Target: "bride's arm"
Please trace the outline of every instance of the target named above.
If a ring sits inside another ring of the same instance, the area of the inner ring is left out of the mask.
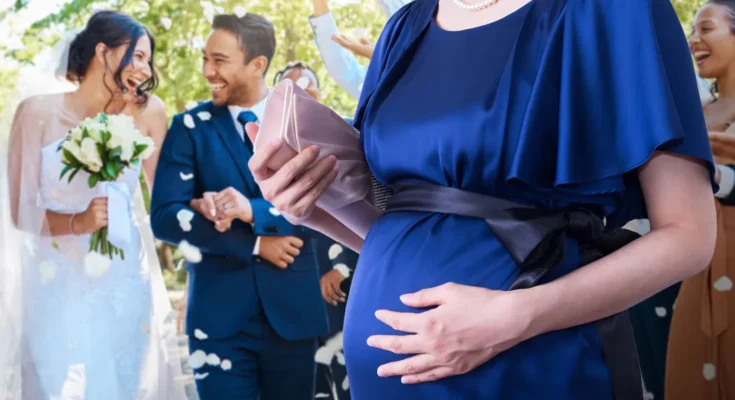
[[[85,212],[75,214],[61,213],[47,210],[37,203],[40,191],[41,157],[43,138],[38,122],[39,112],[47,112],[37,98],[29,98],[19,104],[14,117],[9,138],[7,159],[8,187],[12,222],[17,229],[40,236],[61,236],[75,234],[77,235],[91,233],[97,230],[102,224],[106,225],[107,215],[107,199],[94,199]]]
[[[158,96],[152,95],[146,108],[140,117],[140,123],[144,127],[146,135],[152,138],[155,144],[156,150],[149,158],[143,161],[143,167],[149,192],[152,190],[156,169],[160,154],[160,150],[166,135],[168,128],[168,122],[164,103]]]

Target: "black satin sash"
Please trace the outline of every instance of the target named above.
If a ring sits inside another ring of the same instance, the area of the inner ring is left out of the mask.
[[[615,251],[639,237],[637,233],[623,229],[608,229],[599,217],[588,211],[581,209],[562,211],[548,211],[485,195],[447,187],[415,183],[398,183],[392,187],[394,193],[388,200],[385,212],[408,211],[421,211],[460,215],[485,220],[495,236],[507,250],[520,268],[520,274],[510,286],[510,290],[533,287],[562,261],[564,241],[567,236],[576,239],[582,248],[582,264],[586,265]],[[626,311],[595,322],[601,341],[605,358],[609,368],[615,399],[620,400],[643,399],[641,374],[633,331]]]

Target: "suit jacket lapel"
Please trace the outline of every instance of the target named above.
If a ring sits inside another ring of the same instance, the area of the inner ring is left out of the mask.
[[[254,182],[248,166],[248,161],[253,154],[248,150],[238,132],[233,119],[227,107],[221,107],[213,105],[211,114],[217,132],[236,165],[245,182],[249,189],[259,192],[257,186],[252,185]]]

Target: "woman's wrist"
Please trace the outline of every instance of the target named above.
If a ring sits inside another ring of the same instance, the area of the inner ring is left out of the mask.
[[[554,317],[554,308],[553,304],[558,304],[554,294],[549,291],[548,285],[540,285],[532,288],[516,290],[508,293],[513,293],[518,297],[516,298],[519,323],[521,327],[520,337],[521,341],[526,340],[553,330],[551,321]]]

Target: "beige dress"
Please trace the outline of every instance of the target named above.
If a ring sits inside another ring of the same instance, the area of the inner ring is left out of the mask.
[[[716,201],[718,231],[715,252],[711,263],[707,269],[683,282],[674,309],[668,346],[665,386],[665,400],[735,400],[735,290],[732,285],[735,278],[735,207],[723,205]]]

